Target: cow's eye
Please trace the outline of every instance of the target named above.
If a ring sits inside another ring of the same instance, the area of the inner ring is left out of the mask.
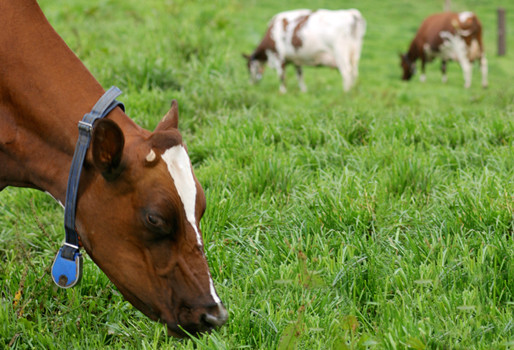
[[[175,220],[172,216],[169,221],[154,211],[148,211],[143,214],[144,225],[151,231],[159,236],[166,236],[173,235],[176,230],[177,225]]]
[[[156,214],[149,213],[146,215],[146,219],[149,224],[153,226],[161,226],[163,223],[164,225],[164,220]]]
[[[169,224],[164,218],[157,214],[153,212],[149,212],[145,214],[145,216],[146,226],[152,230],[161,233],[169,233],[169,232],[171,228]]]

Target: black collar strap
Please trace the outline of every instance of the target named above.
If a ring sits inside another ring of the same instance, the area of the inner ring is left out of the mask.
[[[115,99],[122,93],[117,87],[113,86],[97,101],[90,113],[85,114],[82,120],[78,123],[79,135],[70,170],[67,187],[65,207],[65,231],[66,235],[64,244],[59,250],[52,267],[52,279],[59,287],[66,288],[72,287],[78,283],[82,275],[82,258],[79,248],[79,237],[75,225],[75,221],[77,197],[81,173],[84,161],[91,139],[94,122],[98,119],[102,118],[109,114],[114,108],[119,107],[124,111],[124,105]]]

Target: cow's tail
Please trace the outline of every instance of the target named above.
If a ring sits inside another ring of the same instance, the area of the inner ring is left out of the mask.
[[[479,48],[482,56],[484,54],[484,50],[482,42],[482,26],[477,16],[475,14],[472,19],[472,29],[478,40]]]
[[[354,9],[351,10],[353,19],[351,28],[351,32],[350,34],[352,38],[352,60],[357,65],[360,58],[362,48],[363,38],[365,34],[366,30],[366,22],[364,18],[358,10]]]
[[[364,36],[366,31],[366,22],[359,10],[353,9],[350,10],[352,18],[350,29],[349,37],[351,37],[347,41],[347,45],[345,50],[348,50],[349,57],[350,71],[350,79],[348,85],[350,87],[355,84],[358,76],[358,67],[360,59],[363,41]]]
[[[351,34],[353,39],[358,40],[362,40],[365,34],[366,28],[366,22],[362,15],[361,14],[357,9],[351,9],[352,17],[352,21]]]

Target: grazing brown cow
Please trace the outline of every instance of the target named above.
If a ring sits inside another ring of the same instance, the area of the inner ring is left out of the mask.
[[[210,330],[225,323],[227,313],[214,288],[204,252],[199,223],[206,206],[204,193],[193,172],[187,152],[178,129],[178,104],[174,104],[152,133],[136,125],[120,108],[115,108],[103,119],[98,120],[93,127],[91,146],[87,152],[80,182],[76,215],[76,228],[87,253],[117,287],[128,301],[150,318],[167,324],[169,335],[186,336],[184,330],[193,334]],[[65,199],[68,175],[78,135],[77,124],[105,91],[48,23],[35,0],[0,1],[0,112],[0,190],[8,186],[30,187],[47,192],[63,204]]]
[[[266,34],[258,46],[251,55],[243,55],[246,59],[252,82],[256,82],[261,79],[265,62],[276,70],[281,81],[280,92],[286,92],[285,81],[285,66],[290,62],[296,67],[297,77],[301,91],[306,91],[306,87],[303,81],[302,66],[325,66],[337,68],[343,77],[343,88],[346,92],[356,83],[363,39],[366,28],[366,22],[359,11],[355,9],[331,11],[322,9],[316,10],[301,9],[278,13],[270,21]]]
[[[421,25],[406,54],[401,55],[401,63],[403,70],[403,80],[409,80],[415,72],[415,65],[417,58],[421,59],[421,67],[422,73],[420,80],[425,82],[425,63],[431,61],[436,57],[440,57],[442,61],[441,69],[443,74],[443,82],[447,82],[446,69],[447,60],[453,60],[458,61],[463,71],[465,86],[467,88],[471,87],[472,67],[472,62],[476,59],[480,59],[480,63],[482,76],[482,86],[486,88],[488,84],[487,77],[487,62],[482,43],[482,27],[480,22],[475,14],[471,12],[464,12],[458,13],[446,12],[432,15],[425,19]]]

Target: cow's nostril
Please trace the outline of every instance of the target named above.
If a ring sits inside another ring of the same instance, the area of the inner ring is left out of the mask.
[[[227,320],[228,318],[228,314],[225,308],[222,304],[218,304],[214,309],[213,312],[206,312],[206,313],[202,315],[202,320],[210,326],[214,327],[218,327],[223,325]]]

